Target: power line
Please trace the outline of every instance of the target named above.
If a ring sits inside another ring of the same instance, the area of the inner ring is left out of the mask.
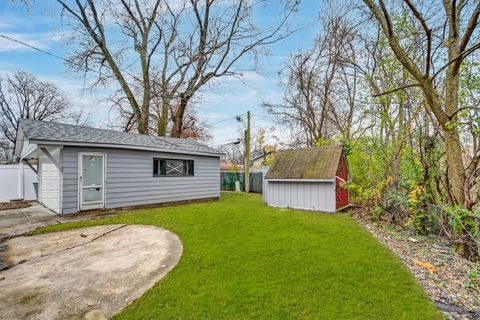
[[[3,34],[0,34],[0,38],[1,37],[5,39],[19,44],[30,48],[40,52],[56,58],[64,61],[68,63],[70,63],[71,62],[62,57],[55,54],[51,53],[47,51],[33,46],[27,43],[17,39],[7,36]]]
[[[237,119],[245,114],[240,114],[238,115],[232,116],[215,122],[210,124],[205,124],[208,126],[212,126],[217,124],[220,123],[233,119]]]
[[[103,74],[98,70],[92,69],[86,66],[79,63],[74,62],[70,60],[58,55],[34,46],[29,44],[25,42],[11,37],[4,34],[0,34],[0,37],[32,49],[42,53],[63,61],[69,64],[74,65],[82,69],[96,73],[102,76]],[[129,87],[135,87],[143,90],[144,88],[143,86],[126,82]],[[167,96],[163,95],[159,95],[160,97],[165,98],[177,98],[181,96],[181,93],[176,95]]]
[[[69,64],[75,65],[78,67],[88,71],[94,72],[100,75],[103,75],[100,71],[93,69],[79,63],[77,63],[65,58],[58,55],[42,49],[29,44],[25,42],[8,36],[0,33],[0,37],[12,42],[22,45],[42,53],[63,61]],[[143,90],[143,87],[135,84],[126,83],[130,86],[133,87],[142,88]]]
[[[69,64],[73,64],[86,70],[94,72],[101,74],[98,70],[91,69],[86,66],[71,61],[67,59],[56,54],[50,52],[31,45],[27,43],[17,39],[7,36],[3,34],[0,34],[0,38],[1,37],[5,39],[22,45],[28,47],[32,49],[48,55],[61,60]]]
[[[216,148],[223,146],[232,144],[233,145],[237,145],[241,143],[242,142],[241,139],[234,140],[230,139],[229,140],[225,140],[216,142],[217,143],[210,145],[213,147],[218,147]]]
[[[103,75],[100,71],[93,69],[79,63],[74,62],[70,60],[56,54],[40,48],[36,47],[25,42],[11,37],[4,34],[0,34],[0,37],[12,42],[14,42],[42,53],[60,60],[69,64],[74,65],[85,70],[93,72],[98,74]],[[231,119],[239,119],[237,118],[246,115],[244,114],[240,114],[206,125],[211,126],[227,121]],[[143,89],[143,86],[127,83],[129,86],[138,88]],[[173,96],[169,97],[172,98]]]

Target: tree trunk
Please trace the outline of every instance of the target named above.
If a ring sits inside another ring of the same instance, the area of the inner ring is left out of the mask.
[[[151,92],[151,88],[149,70],[149,65],[147,61],[147,54],[148,38],[145,32],[142,37],[142,44],[141,48],[136,50],[139,52],[142,67],[143,87],[143,101],[141,111],[141,121],[138,126],[138,130],[140,134],[149,134],[149,122],[150,114]]]
[[[465,176],[465,170],[463,162],[461,145],[458,130],[455,128],[447,128],[443,127],[445,146],[446,149],[447,163],[449,170],[449,175],[451,186],[452,191],[456,204],[463,206],[465,202],[465,194],[464,190]]]
[[[157,135],[160,136],[166,136],[167,125],[168,121],[168,115],[169,105],[165,102],[163,102],[161,108],[160,112],[158,113],[157,124]]]
[[[461,146],[459,133],[457,128],[448,115],[453,115],[457,109],[457,94],[458,86],[456,87],[451,83],[448,85],[449,89],[445,94],[445,112],[441,107],[442,103],[431,83],[432,82],[424,83],[422,88],[426,98],[427,103],[442,129],[445,146],[445,150],[447,158],[448,176],[450,183],[449,187],[453,196],[456,205],[464,206],[465,202],[465,191],[464,187],[465,177],[465,169],[462,156],[463,152]],[[455,116],[453,122],[456,120]]]
[[[183,120],[186,108],[187,108],[190,97],[186,96],[182,96],[178,107],[175,113],[175,117],[173,126],[171,134],[172,137],[180,137],[182,133],[183,127]]]
[[[144,134],[148,135],[149,131],[148,124],[148,117],[145,117],[145,114],[140,114],[137,121],[137,125],[138,133],[140,134]]]

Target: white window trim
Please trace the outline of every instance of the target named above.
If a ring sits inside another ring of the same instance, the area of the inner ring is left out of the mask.
[[[156,178],[173,178],[177,177],[181,178],[186,177],[194,177],[195,175],[196,170],[195,169],[195,163],[196,163],[195,159],[191,159],[189,158],[185,159],[179,158],[157,157],[153,157],[153,162],[152,160],[153,166],[153,170],[154,168],[154,163],[157,159],[158,161],[165,160],[185,161],[192,161],[193,167],[193,174],[189,175],[163,175],[155,174],[155,172],[153,172],[153,177]]]

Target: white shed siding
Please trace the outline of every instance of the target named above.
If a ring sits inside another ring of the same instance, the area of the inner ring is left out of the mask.
[[[268,205],[275,207],[293,208],[298,209],[321,211],[330,212],[335,212],[335,186],[334,182],[324,182],[308,181],[310,182],[293,181],[289,182],[285,181],[266,181],[267,190],[265,201]]]
[[[39,165],[38,169],[39,181],[39,201],[47,207],[55,212],[60,213],[61,211],[61,197],[60,197],[62,185],[62,180],[61,182],[62,175],[60,171],[54,163],[41,151],[39,151]],[[61,164],[61,147],[48,147],[46,148],[53,157]]]
[[[106,207],[111,208],[140,205],[209,198],[215,198],[220,196],[220,170],[219,157],[190,155],[121,149],[74,147],[64,147],[64,172],[63,213],[78,212],[78,152],[100,152],[106,154]],[[188,177],[153,177],[153,158],[194,159],[194,176]]]

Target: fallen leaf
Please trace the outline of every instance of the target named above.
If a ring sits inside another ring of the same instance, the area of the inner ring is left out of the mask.
[[[418,266],[424,268],[428,270],[432,273],[436,273],[438,272],[435,267],[431,264],[427,262],[425,262],[415,259],[413,259],[413,262]]]

